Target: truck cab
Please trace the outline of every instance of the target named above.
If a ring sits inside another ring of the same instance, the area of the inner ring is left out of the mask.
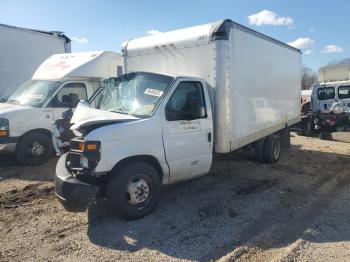
[[[117,66],[121,66],[121,60],[119,55],[111,52],[88,52],[90,53],[62,54],[54,55],[47,59],[37,70],[31,79],[23,84],[17,89],[13,93],[6,102],[0,104],[0,152],[5,153],[15,153],[19,163],[26,165],[34,165],[44,163],[52,153],[51,133],[53,129],[53,122],[61,117],[63,111],[68,108],[74,109],[80,100],[88,100],[101,84],[101,79],[113,75],[117,75]]]
[[[161,185],[185,180],[208,173],[212,164],[213,148],[213,122],[211,105],[206,82],[202,79],[191,77],[180,77],[144,72],[133,72],[105,82],[104,93],[97,103],[99,108],[92,108],[86,103],[79,104],[71,120],[72,130],[76,137],[71,142],[71,150],[61,157],[57,165],[56,174],[56,193],[61,201],[68,210],[84,210],[93,197],[104,187],[102,182],[108,180],[106,192],[115,207],[130,216],[135,217],[142,216],[155,206],[159,195]],[[125,168],[128,163],[133,165],[135,170],[131,171]],[[97,181],[88,184],[83,182],[92,178]],[[113,176],[115,172],[126,172],[121,176]]]

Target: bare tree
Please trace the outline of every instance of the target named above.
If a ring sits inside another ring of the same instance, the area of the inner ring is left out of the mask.
[[[339,60],[335,60],[330,62],[328,65],[335,65],[346,64],[350,64],[350,58],[344,58],[346,59]]]
[[[302,80],[301,87],[302,85],[302,90],[306,90],[310,89],[313,83],[317,81],[317,73],[310,68],[311,67],[303,66],[302,69]]]

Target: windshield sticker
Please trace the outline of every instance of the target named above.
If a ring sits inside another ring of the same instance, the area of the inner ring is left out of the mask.
[[[163,93],[164,92],[156,89],[148,88],[144,91],[144,94],[150,95],[158,97],[161,97]]]
[[[41,100],[43,97],[43,95],[39,94],[32,94],[28,95],[29,100],[30,99],[34,99]]]

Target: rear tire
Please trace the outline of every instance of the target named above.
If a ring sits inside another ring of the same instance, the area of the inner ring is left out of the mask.
[[[272,164],[276,163],[280,159],[282,147],[281,141],[281,137],[278,135],[271,135],[266,138],[266,141],[264,145],[264,160],[268,163]]]
[[[161,178],[157,171],[150,164],[142,162],[133,162],[122,166],[109,182],[107,186],[106,194],[112,209],[116,211],[118,214],[127,219],[138,219],[147,215],[153,211],[159,201],[161,188]]]
[[[16,158],[18,162],[22,165],[39,165],[44,163],[48,160],[52,153],[53,148],[52,147],[52,143],[50,139],[44,134],[40,133],[31,133],[26,135],[20,139],[17,145],[16,150]]]

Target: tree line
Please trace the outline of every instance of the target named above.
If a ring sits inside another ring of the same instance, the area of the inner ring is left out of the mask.
[[[302,68],[302,82],[301,84],[302,90],[306,90],[310,89],[313,83],[317,81],[318,76],[316,71],[312,70],[310,67],[303,65]],[[346,64],[350,64],[350,58],[344,58],[346,59],[332,61],[327,65],[335,65]]]

